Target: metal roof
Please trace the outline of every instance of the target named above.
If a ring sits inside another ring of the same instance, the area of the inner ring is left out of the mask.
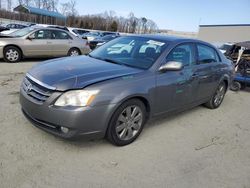
[[[24,5],[20,5],[15,8],[14,7],[14,11],[29,13],[34,14],[40,15],[53,17],[61,19],[65,19],[67,18],[63,15],[57,12],[51,11],[50,11],[43,9],[38,8]]]
[[[201,27],[239,27],[246,26],[250,26],[250,24],[222,24],[220,25],[198,25]]]

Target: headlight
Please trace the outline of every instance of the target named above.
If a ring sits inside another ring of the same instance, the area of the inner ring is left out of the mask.
[[[94,99],[96,95],[97,95],[99,91],[97,90],[72,90],[74,91],[69,91],[63,94],[59,97],[55,103],[55,106],[76,106],[81,107],[90,105],[91,103]]]

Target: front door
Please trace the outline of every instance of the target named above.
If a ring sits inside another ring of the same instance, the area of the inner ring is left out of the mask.
[[[50,30],[42,29],[37,31],[32,34],[32,39],[26,39],[25,42],[23,49],[24,49],[24,55],[27,56],[33,56],[31,57],[40,56],[51,56],[52,54],[52,35]]]
[[[195,65],[195,46],[190,43],[185,43],[175,47],[168,55],[166,58],[166,62],[173,61],[181,62],[183,65],[183,69],[178,71],[168,71],[163,73],[159,73],[156,78],[157,85],[156,92],[156,99],[157,113],[162,113],[178,109],[184,107],[190,103],[194,102],[194,92],[196,92],[198,87],[198,81],[194,74],[193,70]]]

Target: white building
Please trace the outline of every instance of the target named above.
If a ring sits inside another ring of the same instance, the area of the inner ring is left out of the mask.
[[[199,39],[212,43],[225,43],[230,42],[230,43],[246,41],[250,41],[250,24],[234,24],[230,25],[200,25],[199,28],[198,39]]]

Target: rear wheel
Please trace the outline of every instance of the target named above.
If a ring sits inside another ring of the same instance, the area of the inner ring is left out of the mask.
[[[215,93],[211,99],[206,103],[205,102],[205,106],[211,109],[215,109],[219,107],[221,104],[224,98],[226,91],[226,86],[225,82],[221,82],[215,92]]]
[[[9,46],[5,48],[4,51],[4,59],[6,62],[15,63],[20,61],[21,59],[22,54],[20,50],[18,50],[20,49],[14,46]]]
[[[68,56],[77,56],[81,55],[81,53],[79,49],[75,48],[71,48],[68,52]]]
[[[109,127],[107,131],[107,139],[113,144],[118,146],[122,146],[127,145],[133,142],[140,134],[142,130],[145,123],[146,117],[146,110],[144,105],[141,101],[136,99],[132,99],[123,103],[115,112],[112,117],[111,120]]]

